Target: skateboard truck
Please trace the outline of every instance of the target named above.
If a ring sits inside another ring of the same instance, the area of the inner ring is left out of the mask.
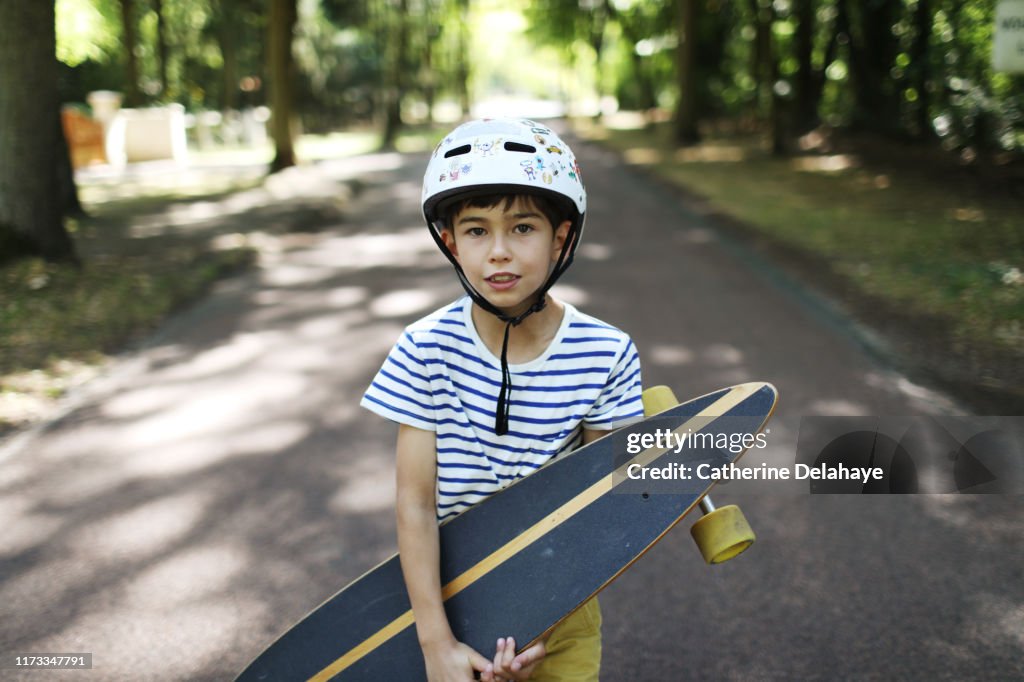
[[[718,508],[706,493],[699,502],[703,516],[695,522],[691,528],[691,534],[706,562],[710,564],[718,564],[733,558],[747,549],[755,541],[755,535],[740,508],[734,504]],[[678,405],[678,401],[671,389],[663,385],[646,389],[643,393],[643,402],[646,416],[652,416]]]

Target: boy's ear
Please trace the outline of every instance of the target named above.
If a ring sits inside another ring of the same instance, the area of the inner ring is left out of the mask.
[[[552,246],[552,260],[553,262],[557,261],[560,254],[566,241],[568,233],[572,223],[568,220],[564,221],[555,229]]]
[[[458,250],[453,231],[449,228],[446,227],[440,231],[441,238],[446,247],[455,258],[458,259]]]

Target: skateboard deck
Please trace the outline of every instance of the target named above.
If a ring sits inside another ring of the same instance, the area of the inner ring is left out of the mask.
[[[750,383],[723,389],[678,405],[619,430],[549,464],[440,526],[442,592],[448,617],[456,638],[489,658],[499,637],[512,635],[519,644],[532,643],[615,579],[696,505],[714,484],[706,476],[672,481],[668,492],[648,492],[647,483],[627,477],[630,465],[655,468],[708,465],[702,471],[726,467],[743,453],[705,445],[736,434],[759,434],[774,410],[778,392],[768,383]],[[327,600],[260,654],[238,677],[239,682],[262,680],[425,680],[424,665],[397,553]],[[700,447],[652,447],[642,436],[667,429],[678,434],[712,434]]]

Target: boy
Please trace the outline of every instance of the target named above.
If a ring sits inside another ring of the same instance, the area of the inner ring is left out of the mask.
[[[453,265],[468,295],[406,328],[363,398],[361,405],[400,424],[397,447],[397,518],[402,566],[429,680],[473,680],[475,670],[485,682],[527,679],[596,680],[600,661],[600,612],[594,599],[555,629],[550,638],[516,655],[512,637],[499,639],[491,661],[454,638],[443,609],[439,571],[438,522],[455,515],[553,459],[643,416],[638,353],[626,334],[550,296],[547,291],[570,264],[582,230],[586,206],[585,190],[572,151],[550,130],[529,120],[475,120],[458,127],[437,146],[427,168],[423,188],[423,211],[433,237]]]

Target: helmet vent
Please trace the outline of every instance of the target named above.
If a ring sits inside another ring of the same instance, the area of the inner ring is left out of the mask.
[[[444,154],[444,158],[450,158],[456,156],[468,154],[471,151],[472,147],[467,144],[449,150]]]
[[[509,142],[505,142],[504,147],[505,150],[517,152],[532,153],[536,152],[536,148],[534,146],[511,141]]]

